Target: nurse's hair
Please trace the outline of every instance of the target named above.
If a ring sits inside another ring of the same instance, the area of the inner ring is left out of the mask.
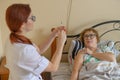
[[[25,22],[26,23],[29,16],[31,12],[31,9],[29,5],[27,4],[13,4],[9,6],[6,11],[6,22],[9,29],[11,31],[10,35],[10,39],[11,43],[21,43],[28,44],[32,44],[32,42],[26,37],[22,35],[16,34],[21,32],[21,30],[20,29],[22,24]]]

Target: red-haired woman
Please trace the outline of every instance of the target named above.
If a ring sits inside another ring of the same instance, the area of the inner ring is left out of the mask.
[[[13,4],[7,8],[6,13],[6,22],[11,33],[10,32],[10,37],[8,42],[6,46],[6,53],[7,65],[6,65],[9,69],[10,71],[9,80],[42,80],[42,78],[40,74],[45,71],[48,72],[52,72],[57,70],[60,62],[61,57],[64,44],[66,40],[66,34],[65,29],[63,26],[55,28],[52,33],[51,33],[49,37],[44,43],[44,44],[39,47],[38,47],[29,39],[25,36],[25,34],[33,29],[33,24],[35,20],[35,16],[32,15],[31,9],[29,5],[27,4]],[[57,47],[55,53],[50,61],[41,55],[43,53],[49,48],[52,42],[55,38],[57,36],[58,36],[58,40]]]

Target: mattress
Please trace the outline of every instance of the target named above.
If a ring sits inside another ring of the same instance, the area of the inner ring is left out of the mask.
[[[70,68],[69,63],[60,63],[60,65],[57,71],[56,72],[52,72],[51,74],[52,78],[52,80],[70,80],[71,71]]]

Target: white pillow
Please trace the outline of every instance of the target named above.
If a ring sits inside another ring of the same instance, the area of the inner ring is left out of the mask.
[[[99,47],[102,51],[103,52],[112,52],[115,56],[116,58],[118,56],[120,52],[116,49],[115,48],[114,42],[109,40],[105,40],[107,41],[102,41],[98,43],[98,49]]]

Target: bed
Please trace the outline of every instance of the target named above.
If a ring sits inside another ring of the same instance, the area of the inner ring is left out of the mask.
[[[97,30],[100,35],[100,41],[101,43],[99,44],[108,44],[105,42],[113,41],[114,43],[114,47],[116,52],[115,53],[118,64],[120,63],[120,56],[119,58],[120,54],[119,56],[120,50],[120,35],[119,37],[120,33],[120,20],[109,20],[111,21],[106,21],[100,22],[96,24],[92,24],[94,25],[92,26],[91,27]],[[70,65],[73,64],[73,55],[75,55],[75,51],[77,50],[73,50],[76,48],[76,44],[75,44],[78,39],[79,39],[80,35],[80,33],[76,34],[70,35],[68,33],[67,38],[67,40],[64,47],[65,48],[67,49],[63,50],[63,58],[65,54],[67,60],[69,61],[67,62],[61,62],[59,68],[57,72],[55,72],[51,73],[51,79],[54,80],[70,80],[71,70],[72,66]],[[54,54],[56,47],[56,42],[57,38],[52,44],[51,49],[51,55],[55,55]]]

